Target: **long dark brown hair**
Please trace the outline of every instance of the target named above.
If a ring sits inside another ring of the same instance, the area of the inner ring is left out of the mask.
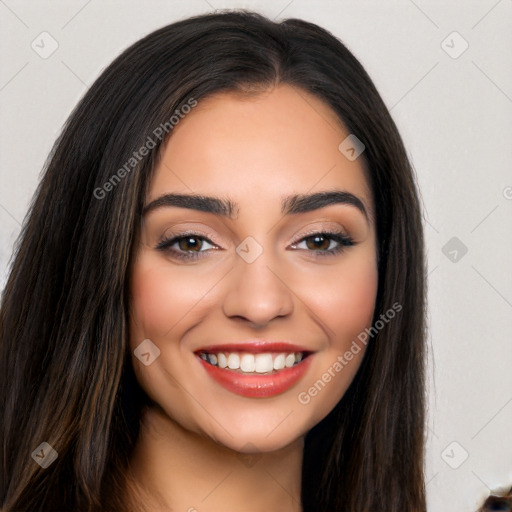
[[[146,399],[135,378],[128,346],[128,321],[130,298],[129,273],[137,238],[144,196],[164,138],[158,140],[154,149],[113,184],[112,177],[175,111],[183,112],[183,105],[221,91],[257,92],[283,83],[318,96],[338,115],[340,122],[366,145],[363,157],[373,195],[379,252],[379,282],[374,321],[398,302],[403,310],[370,340],[364,360],[350,388],[331,413],[306,435],[303,469],[302,500],[304,512],[367,511],[425,511],[424,463],[425,343],[424,327],[425,275],[421,216],[414,178],[400,135],[376,89],[363,67],[339,40],[321,27],[295,18],[276,23],[254,12],[230,11],[194,17],[161,28],[129,47],[102,73],[72,113],[52,151],[16,247],[11,272],[3,294],[0,317],[0,501],[4,512],[129,510],[123,495],[129,459],[138,435],[140,418]],[[43,470],[30,455],[45,441],[59,454],[53,463]]]

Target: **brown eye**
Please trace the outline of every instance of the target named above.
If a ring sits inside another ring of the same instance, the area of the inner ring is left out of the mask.
[[[318,235],[310,236],[305,239],[307,248],[313,250],[327,250],[329,247],[332,239],[322,234]]]
[[[298,242],[291,245],[292,249],[298,249],[308,251],[318,257],[329,256],[338,254],[348,247],[354,245],[353,239],[347,234],[340,232],[317,232],[304,237]]]
[[[219,248],[207,238],[199,234],[187,233],[180,236],[173,236],[170,238],[162,240],[155,248],[156,250],[168,253],[170,256],[181,259],[189,259],[202,257],[207,255],[210,250],[217,249]]]
[[[199,237],[187,236],[189,237],[184,237],[179,240],[178,243],[180,250],[186,251],[199,252],[202,247],[203,242]]]

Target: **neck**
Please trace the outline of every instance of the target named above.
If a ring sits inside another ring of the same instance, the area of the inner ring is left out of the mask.
[[[131,470],[133,477],[132,492],[144,497],[143,502],[148,511],[173,510],[188,512],[231,512],[235,511],[254,512],[268,511],[301,512],[301,475],[304,438],[300,438],[284,448],[268,453],[242,454],[216,443],[211,439],[185,429],[170,418],[160,408],[154,407],[147,410],[143,417],[140,433],[131,462]]]

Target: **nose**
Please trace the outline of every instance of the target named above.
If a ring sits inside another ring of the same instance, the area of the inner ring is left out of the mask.
[[[274,269],[275,265],[270,265],[264,253],[255,261],[249,264],[239,257],[235,263],[236,267],[229,274],[228,290],[224,296],[223,307],[224,314],[230,318],[239,318],[251,323],[252,327],[259,328],[264,327],[273,319],[290,316],[293,310],[293,293],[279,272]]]

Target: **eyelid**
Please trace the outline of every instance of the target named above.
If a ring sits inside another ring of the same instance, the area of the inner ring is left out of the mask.
[[[330,227],[323,226],[312,228],[310,230],[303,232],[299,231],[300,235],[294,235],[293,240],[289,245],[294,245],[301,241],[310,236],[321,234],[334,235],[339,235],[352,240],[355,244],[355,242],[349,232],[344,228],[339,225],[335,227],[334,226]]]
[[[169,241],[175,239],[180,239],[188,237],[194,237],[203,239],[207,241],[213,245],[217,245],[209,236],[197,231],[187,231],[182,232],[178,233],[172,233],[162,237],[160,241],[163,242]]]
[[[220,249],[220,243],[216,240],[217,236],[215,234],[204,232],[201,228],[192,227],[182,230],[178,228],[170,229],[166,230],[160,238],[157,244],[171,240],[175,238],[181,238],[189,236],[195,236],[201,238],[203,238],[210,243],[219,247]]]

